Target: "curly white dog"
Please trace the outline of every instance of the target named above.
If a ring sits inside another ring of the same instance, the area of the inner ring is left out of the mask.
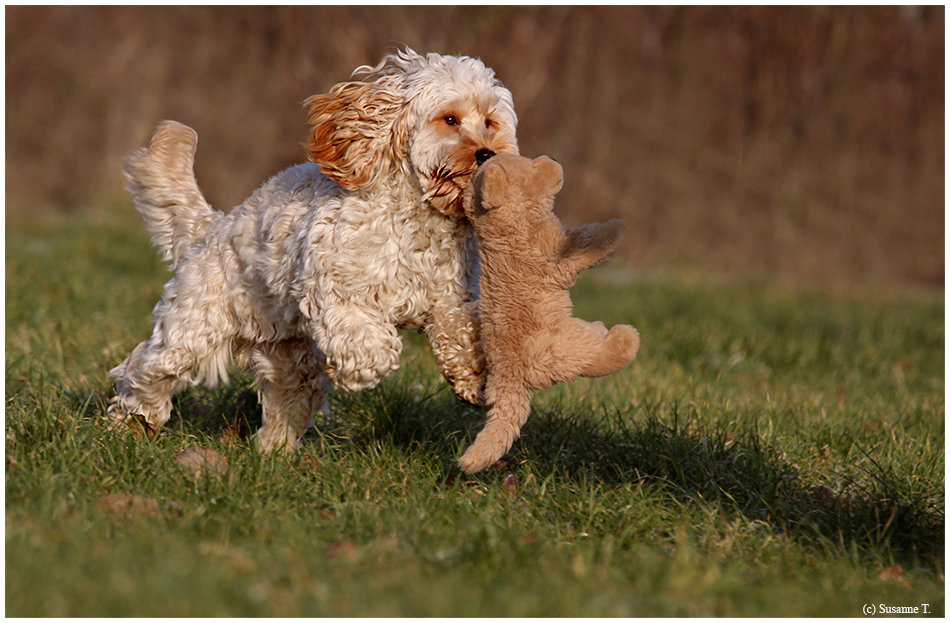
[[[154,311],[153,333],[110,373],[117,386],[107,414],[118,423],[141,419],[154,434],[169,418],[173,393],[189,384],[226,382],[229,363],[252,372],[262,397],[263,425],[255,437],[261,451],[296,447],[334,384],[352,391],[373,386],[398,368],[401,349],[397,328],[425,331],[442,372],[460,398],[473,403],[481,400],[484,361],[477,344],[478,254],[470,226],[461,214],[462,188],[479,164],[499,152],[517,153],[516,118],[511,95],[482,62],[474,58],[418,54],[409,49],[388,54],[376,67],[362,66],[353,73],[364,79],[335,85],[327,94],[309,97],[311,131],[307,147],[312,162],[291,167],[271,179],[227,215],[208,206],[192,173],[197,136],[191,128],[170,121],[159,124],[148,147],[132,154],[125,165],[131,193],[157,247],[175,271]]]

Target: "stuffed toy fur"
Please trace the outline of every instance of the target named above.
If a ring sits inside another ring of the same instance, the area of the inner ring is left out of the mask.
[[[619,324],[608,331],[602,322],[591,323],[572,317],[572,303],[568,292],[580,271],[597,265],[615,252],[625,228],[620,219],[566,230],[552,211],[554,196],[563,184],[562,166],[544,156],[533,160],[512,154],[500,154],[487,161],[476,173],[466,191],[463,206],[478,238],[481,266],[479,311],[482,344],[488,369],[484,398],[488,408],[486,425],[458,462],[463,471],[473,473],[494,464],[509,450],[529,415],[531,391],[544,389],[560,382],[571,382],[580,376],[601,377],[625,368],[635,358],[641,342],[636,328]]]

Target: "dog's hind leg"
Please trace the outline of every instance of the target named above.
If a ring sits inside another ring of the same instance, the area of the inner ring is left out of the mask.
[[[166,347],[159,336],[153,334],[151,338],[139,344],[128,358],[110,372],[110,378],[116,379],[115,396],[111,399],[107,414],[109,418],[118,423],[139,421],[147,425],[150,434],[155,435],[170,418],[173,395],[185,386],[202,382],[212,385],[222,376],[226,381],[226,368],[230,355],[228,346],[211,347],[205,359],[199,359],[194,349],[188,346]]]
[[[115,397],[111,400],[107,415],[116,423],[142,419],[154,435],[168,420],[171,412],[171,400],[174,393],[188,385],[202,384],[213,386],[219,381],[227,382],[235,320],[228,306],[229,299],[222,294],[227,288],[222,270],[209,261],[196,261],[192,266],[199,266],[201,270],[187,270],[175,276],[166,286],[162,299],[155,308],[152,336],[138,345],[128,358],[110,372],[110,377],[116,381]]]
[[[146,370],[154,367],[151,363],[158,355],[151,339],[140,343],[120,365],[111,370],[109,376],[116,381],[114,397],[110,401],[106,417],[118,424],[123,423],[134,424],[138,422],[145,424],[149,433],[155,435],[170,417],[172,404],[171,399],[177,387],[177,377],[161,374],[151,375]]]
[[[332,384],[324,371],[325,359],[311,339],[297,339],[257,346],[251,355],[251,364],[261,396],[263,411],[263,424],[255,436],[255,444],[259,450],[265,452],[296,449],[300,439],[313,424],[316,412],[323,409]]]

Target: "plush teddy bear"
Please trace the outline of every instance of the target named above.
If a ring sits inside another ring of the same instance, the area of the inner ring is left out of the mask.
[[[560,382],[571,382],[579,376],[600,377],[625,368],[636,356],[641,342],[636,328],[619,324],[608,331],[602,322],[591,323],[572,317],[572,303],[568,292],[580,271],[598,265],[616,250],[625,227],[620,219],[566,230],[552,211],[554,196],[563,184],[562,166],[544,156],[533,160],[512,154],[498,154],[481,166],[466,189],[463,207],[475,230],[480,249],[481,269],[479,311],[482,347],[486,357],[487,373],[484,399],[488,408],[486,425],[458,462],[466,473],[479,471],[499,460],[512,446],[530,412],[531,391],[544,389]]]

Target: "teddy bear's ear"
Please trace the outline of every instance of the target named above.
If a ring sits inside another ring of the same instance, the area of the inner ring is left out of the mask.
[[[489,162],[485,166],[479,181],[478,190],[481,200],[481,206],[483,210],[489,210],[497,207],[501,204],[500,199],[504,197],[504,194],[507,183],[507,175],[503,166]]]
[[[532,167],[544,176],[553,193],[557,193],[563,186],[563,169],[556,161],[546,156],[540,156],[532,161]]]

